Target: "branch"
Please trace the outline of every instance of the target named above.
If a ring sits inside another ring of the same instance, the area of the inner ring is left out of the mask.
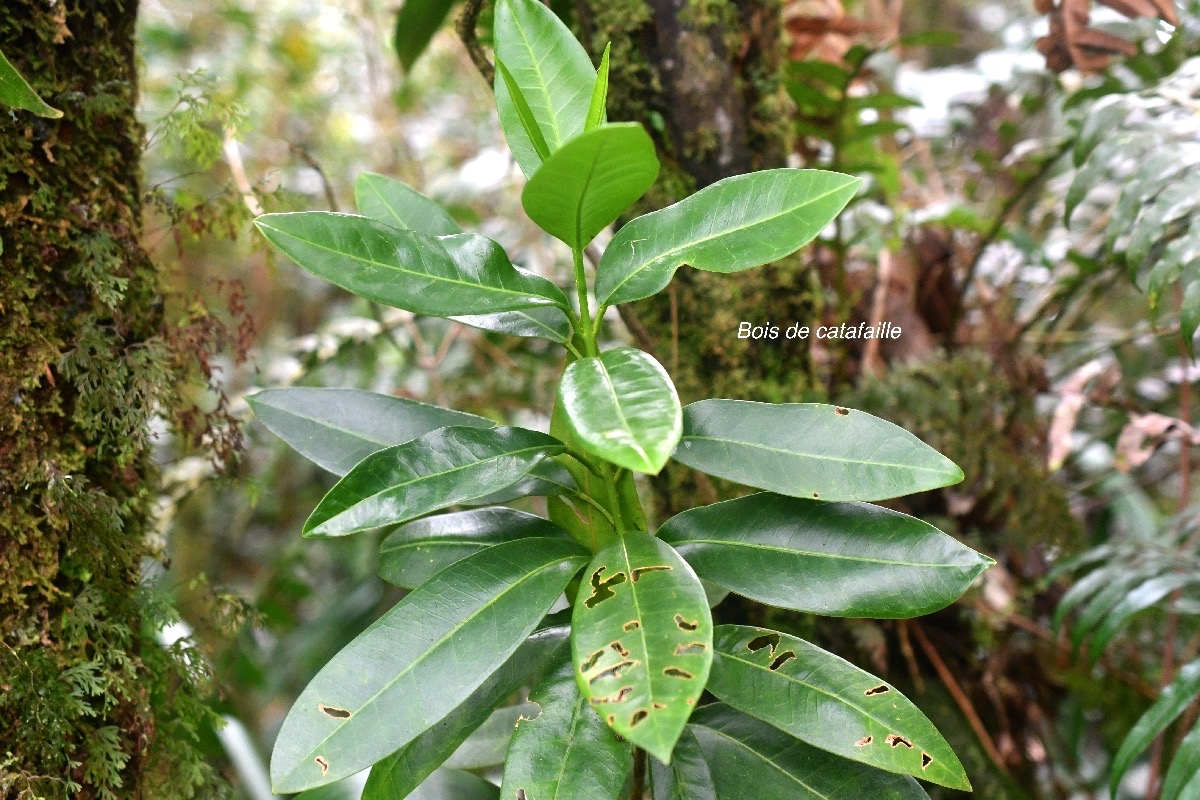
[[[456,30],[477,70],[490,86],[495,82],[495,70],[477,36],[477,24],[486,0],[466,0],[463,9],[456,22]]]

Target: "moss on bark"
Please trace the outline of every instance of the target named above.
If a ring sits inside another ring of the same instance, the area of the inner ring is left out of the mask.
[[[136,118],[135,2],[9,0],[0,11],[0,48],[47,101],[64,112],[62,120],[42,120],[24,112],[0,112],[0,508],[0,797],[93,798],[188,797],[211,776],[194,750],[196,733],[208,714],[199,697],[204,678],[178,651],[160,647],[152,637],[170,612],[141,581],[157,477],[150,455],[148,424],[156,410],[170,413],[175,381],[169,337],[164,336],[159,275],[139,244],[141,206],[139,161],[144,136]]]

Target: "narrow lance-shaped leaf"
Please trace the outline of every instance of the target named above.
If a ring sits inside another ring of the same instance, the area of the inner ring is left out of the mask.
[[[573,610],[572,652],[580,688],[598,714],[621,736],[667,763],[673,747],[702,692],[711,666],[712,622],[703,588],[687,563],[665,543],[640,531],[616,538],[597,553],[587,568]]]
[[[673,452],[680,438],[682,427],[681,409],[676,391],[668,375],[659,363],[646,353],[632,348],[619,348],[573,362],[564,373],[559,390],[559,400],[576,439],[586,450],[622,467],[644,473],[657,474]]]
[[[597,70],[596,80],[593,89],[587,119],[585,125],[585,130],[592,130],[607,122],[606,107],[609,77],[611,42],[605,45],[600,64]]]
[[[358,175],[355,186],[355,200],[359,214],[400,229],[408,229],[434,236],[461,234],[461,228],[449,214],[434,201],[400,181],[371,172],[363,172]],[[401,12],[408,7],[407,2]]]
[[[522,90],[502,60],[496,57],[496,72],[498,79],[496,89],[497,95],[502,84],[514,107],[518,120],[540,163],[549,158],[551,152],[544,135]]]
[[[602,304],[611,305],[646,298],[666,287],[677,268],[685,264],[701,270],[728,273],[741,271],[783,258],[811,241],[846,206],[861,184],[860,179],[836,173],[813,170],[777,169],[726,178],[667,208],[639,217],[621,228],[606,249],[596,274],[596,294]]]
[[[546,6],[536,0],[500,0],[495,7],[494,35],[496,60],[503,63],[526,102],[550,153],[584,129],[596,73],[585,50],[564,23]],[[527,176],[532,176],[542,161],[521,122],[513,95],[499,73],[494,90],[501,128],[517,162]]]
[[[529,180],[522,194],[522,204],[530,218],[546,231],[576,250],[586,247],[597,234],[613,222],[646,192],[655,181],[659,168],[653,142],[638,122],[607,125],[582,133],[566,142],[543,163]]]
[[[275,792],[294,792],[331,782],[361,770],[397,750],[448,715],[508,659],[538,623],[586,559],[586,551],[573,542],[556,539],[531,539],[503,544],[453,564],[406,597],[329,661],[301,694],[285,720],[276,741],[271,761],[271,777]]]
[[[23,77],[0,51],[0,103],[14,108],[30,111],[38,116],[49,118],[62,118],[63,112],[51,107],[37,94]]]
[[[1161,568],[1134,570],[1127,574],[1112,576],[1110,583],[1085,606],[1071,632],[1072,645],[1079,649],[1090,632],[1093,636],[1088,649],[1093,660],[1097,659],[1120,625],[1137,611],[1147,607],[1189,582],[1180,574],[1159,575]],[[1192,581],[1197,580],[1197,576],[1190,576]]]
[[[728,400],[703,400],[683,408],[683,436],[673,458],[701,472],[781,494],[827,501],[876,501],[943,487],[963,480],[963,473],[956,465],[903,428],[863,412],[822,404],[774,404]]]
[[[673,546],[704,579],[769,605],[829,616],[873,618],[907,618],[935,612],[958,599],[993,561],[958,542],[926,522],[895,511],[863,503],[825,503],[762,493],[689,510],[669,519],[659,530],[659,537]]]
[[[1196,724],[1182,740],[1172,759],[1163,783],[1160,800],[1200,800],[1200,724]]]
[[[1159,697],[1137,722],[1125,739],[1113,761],[1111,772],[1110,787],[1111,794],[1115,797],[1122,778],[1136,759],[1200,694],[1200,659],[1182,666],[1171,684],[1163,689]]]
[[[672,760],[669,766],[655,759],[650,759],[653,795],[653,800],[719,800],[715,790],[714,780],[699,744],[689,725],[683,731],[672,753]]]
[[[550,459],[543,459],[518,480],[498,491],[482,497],[473,499],[467,504],[478,506],[491,506],[509,502],[516,499],[526,497],[551,497],[574,492],[576,488],[574,480],[569,472],[557,462]]]
[[[562,452],[562,444],[546,434],[519,428],[506,427],[487,429],[452,427],[438,430],[410,442],[383,450],[368,456],[330,490],[314,510],[302,529],[305,536],[338,536],[403,522],[501,490],[529,471],[542,458]]]
[[[844,759],[806,744],[763,722],[722,704],[713,704],[697,711],[689,728],[696,737],[715,783],[717,798],[744,798],[747,787],[753,787],[754,800],[928,800],[928,796],[913,778],[882,771]]]
[[[738,626],[717,626],[714,636],[714,664],[707,688],[721,700],[820,749],[891,772],[907,774],[959,790],[972,790],[964,770],[949,744],[924,715],[894,687],[840,658],[796,637],[763,629]]]
[[[353,389],[305,387],[263,390],[247,398],[257,417],[269,430],[306,458],[334,474],[344,475],[365,458],[382,449],[407,442],[443,427],[452,426],[491,428],[496,424],[485,418],[393,396]]]
[[[491,507],[422,518],[406,524],[389,534],[380,547],[378,572],[383,579],[400,587],[414,588],[448,565],[480,551],[506,542],[535,537],[566,537],[566,533],[550,522],[534,515],[506,507]]]
[[[393,800],[406,797],[428,776],[454,754],[461,744],[488,719],[493,708],[522,687],[527,685],[561,656],[568,652],[569,627],[561,626],[539,630],[522,643],[509,659],[449,714],[388,757],[373,765],[361,800]]]
[[[303,268],[359,296],[416,313],[437,316],[480,314],[548,306],[567,307],[566,297],[552,282],[530,273],[516,271],[499,245],[483,236],[472,234],[438,237],[392,227],[365,217],[327,212],[300,212],[262,215],[255,222],[265,237]]]
[[[620,740],[589,705],[576,684],[573,667],[569,658],[564,658],[559,668],[547,675],[528,697],[536,710],[527,718],[517,722],[508,750],[501,791],[501,797],[536,800],[616,800],[627,779],[632,763],[632,750],[628,743]]]

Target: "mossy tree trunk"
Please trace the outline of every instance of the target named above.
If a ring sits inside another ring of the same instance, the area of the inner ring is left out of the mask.
[[[0,48],[43,97],[66,115],[57,121],[0,108],[0,506],[0,798],[115,798],[187,797],[210,776],[195,750],[196,733],[207,713],[200,701],[198,667],[153,640],[167,608],[141,580],[158,480],[151,460],[149,424],[155,412],[171,415],[176,379],[171,338],[163,326],[163,301],[155,267],[140,246],[142,129],[136,119],[135,0],[7,0],[0,9]]]

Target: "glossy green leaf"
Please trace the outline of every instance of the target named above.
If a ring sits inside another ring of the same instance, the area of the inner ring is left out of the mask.
[[[649,759],[652,780],[653,800],[718,800],[714,780],[699,744],[690,726],[684,730],[675,746],[669,766],[655,759]]]
[[[499,244],[476,234],[435,237],[409,230],[397,229],[366,217],[326,212],[300,212],[262,215],[254,222],[266,238],[304,269],[359,296],[416,313],[437,316],[481,314],[549,306],[567,307],[566,297],[552,282],[531,273],[516,271]]]
[[[531,338],[542,338],[562,344],[571,342],[572,326],[563,310],[557,307],[543,307],[522,310],[482,315],[457,315],[449,318],[472,327],[513,336]],[[519,273],[526,272],[517,267]]]
[[[451,565],[402,600],[331,659],[303,691],[286,718],[276,740],[271,762],[272,785],[277,793],[293,792],[332,782],[363,769],[399,749],[446,717],[503,665],[536,626],[586,559],[586,551],[574,542],[558,539],[530,539],[502,544]]]
[[[703,400],[683,408],[683,436],[673,458],[701,472],[781,494],[827,501],[878,501],[951,485],[964,479],[961,469],[908,431],[864,412],[824,404],[773,404],[728,400]]]
[[[569,627],[561,626],[537,631],[525,641],[507,661],[455,709],[430,728],[372,767],[363,795],[362,800],[394,800],[406,797],[438,767],[454,754],[463,743],[490,718],[490,712],[499,703],[522,687],[530,684],[537,676],[569,651],[568,643]]]
[[[454,4],[454,0],[404,0],[397,15],[393,35],[393,45],[398,58],[405,70],[411,70],[416,61],[427,48],[432,38],[442,26]]]
[[[639,123],[622,123],[607,125],[582,133],[566,142],[543,163],[529,180],[522,194],[522,204],[530,218],[546,231],[576,250],[586,247],[598,233],[612,223],[648,190],[657,177],[659,166],[653,142]]]
[[[697,711],[689,728],[696,737],[715,783],[717,797],[723,800],[747,798],[747,787],[753,787],[753,800],[928,800],[927,795],[913,778],[882,771],[844,759],[806,744],[763,722],[722,704],[713,704]]]
[[[501,59],[497,57],[495,61],[496,74],[499,79],[496,84],[496,93],[499,94],[499,88],[502,84],[511,100],[522,129],[532,146],[540,164],[550,157],[550,150],[543,133],[530,107],[522,89]]]
[[[491,420],[398,397],[353,389],[301,387],[263,390],[247,398],[257,417],[268,429],[306,458],[334,474],[344,475],[369,455],[382,449],[407,442],[443,427],[460,426],[483,428],[496,427]]]
[[[339,536],[411,520],[452,505],[461,504],[508,487],[543,458],[562,451],[561,443],[546,434],[520,428],[504,427],[488,429],[453,427],[440,429],[407,443],[384,449],[367,457],[331,489],[313,511],[302,530],[305,536]]]
[[[514,483],[494,493],[469,501],[468,505],[487,506],[502,504],[519,498],[530,497],[554,497],[559,495],[573,493],[576,489],[574,480],[569,472],[561,465],[551,459],[544,459],[536,464],[529,472]]]
[[[910,775],[955,789],[971,791],[970,783],[952,748],[919,709],[892,686],[835,655],[795,637],[759,628],[724,625],[714,631],[714,662],[707,689],[728,704],[820,749],[887,771]]]
[[[504,771],[501,793],[502,797],[532,800],[616,800],[628,777],[632,763],[632,750],[629,744],[618,739],[589,705],[577,686],[571,659],[562,660],[560,667],[546,676],[530,695],[530,700],[540,712],[518,722],[510,743]]]
[[[391,533],[381,544],[378,569],[380,577],[397,586],[413,588],[423,583],[443,568],[470,555],[505,542],[534,537],[565,537],[566,533],[550,522],[534,515],[506,507],[490,507],[423,518],[406,524]]]
[[[1189,663],[1180,668],[1174,679],[1161,693],[1158,698],[1137,722],[1123,742],[1112,763],[1110,783],[1111,794],[1115,797],[1122,778],[1136,759],[1200,694],[1200,659]]]
[[[537,714],[537,706],[528,702],[497,708],[480,727],[475,730],[453,753],[445,762],[445,766],[460,769],[479,769],[499,765],[504,763],[509,744],[518,720],[530,718]]]
[[[357,210],[362,215],[396,228],[407,229],[433,236],[453,235],[463,232],[456,221],[434,201],[400,181],[370,172],[365,172],[358,175],[355,186],[355,195]],[[409,6],[407,1],[401,12]]]
[[[1200,724],[1197,724],[1181,741],[1167,771],[1161,790],[1160,800],[1200,800]]]
[[[536,0],[501,0],[496,4],[494,30],[496,60],[504,63],[528,105],[551,154],[585,128],[596,73],[586,52],[563,22],[547,7]],[[527,176],[532,176],[541,163],[533,143],[521,124],[513,97],[503,80],[498,78],[495,87],[496,104],[502,129],[517,162]]]
[[[572,652],[580,688],[601,717],[620,735],[664,762],[669,762],[671,751],[704,687],[712,661],[712,621],[702,585],[685,561],[670,546],[642,532],[633,532],[617,538],[600,550],[587,568],[573,611]]]
[[[783,258],[810,242],[836,217],[858,190],[861,179],[819,170],[773,169],[724,179],[669,207],[637,218],[621,228],[606,249],[596,274],[596,294],[604,306],[647,298],[666,287],[677,268],[685,264],[697,269],[726,273],[738,272]]]
[[[680,440],[682,425],[680,402],[670,378],[658,362],[646,353],[632,348],[619,348],[573,362],[565,371],[559,387],[559,399],[575,437],[586,450],[622,467],[643,473],[658,474]]]
[[[408,796],[408,800],[499,800],[500,795],[499,787],[471,773],[455,769],[444,768],[437,770]]]
[[[49,118],[61,118],[64,114],[46,103],[0,51],[0,104],[29,111],[38,116]]]
[[[606,107],[609,77],[611,42],[605,45],[600,64],[597,70],[596,79],[594,84],[587,118],[585,124],[585,130],[593,130],[604,124],[607,120]]]
[[[908,618],[934,612],[957,600],[993,561],[967,547],[923,521],[895,511],[863,503],[826,503],[762,493],[689,510],[669,519],[659,530],[659,537],[673,546],[704,579],[765,604],[829,616],[873,618]]]

